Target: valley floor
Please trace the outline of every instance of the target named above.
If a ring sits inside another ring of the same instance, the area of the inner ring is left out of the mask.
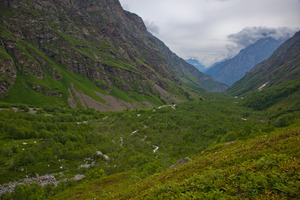
[[[192,101],[152,108],[118,112],[99,112],[89,109],[82,110],[63,107],[53,107],[31,108],[25,105],[17,105],[1,104],[0,117],[0,147],[1,199],[170,199],[174,198],[187,199],[218,199],[222,196],[226,199],[289,199],[298,198],[299,162],[299,112],[295,111],[277,114],[272,111],[255,111],[241,105],[243,99],[214,94],[200,101]],[[169,168],[179,160],[188,156],[192,160],[169,170]]]

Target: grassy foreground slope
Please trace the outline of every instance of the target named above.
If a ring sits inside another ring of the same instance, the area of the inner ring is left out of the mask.
[[[54,197],[54,199],[163,199],[296,199],[300,197],[299,186],[299,155],[300,149],[299,142],[300,126],[283,130],[279,130],[270,134],[247,140],[231,143],[226,143],[213,149],[204,151],[201,155],[194,157],[192,161],[180,165],[176,167],[151,176],[140,181],[135,184],[129,185],[131,181],[130,174],[123,173],[97,180],[66,191]]]
[[[201,156],[195,157],[193,161],[178,167],[174,169],[170,169],[163,173],[155,175],[139,182],[123,191],[113,196],[116,199],[210,199],[298,199],[300,194],[299,189],[300,184],[299,179],[299,139],[300,127],[282,131],[278,131],[271,134],[244,142],[239,142],[228,145],[209,151],[205,151]]]

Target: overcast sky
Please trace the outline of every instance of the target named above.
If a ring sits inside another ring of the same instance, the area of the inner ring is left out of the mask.
[[[261,38],[270,36],[279,38],[280,37],[293,34],[300,29],[300,0],[120,0],[121,4],[124,9],[137,14],[142,17],[149,31],[165,43],[171,50],[184,59],[195,58],[205,65],[209,66],[214,63],[237,54],[239,50]]]

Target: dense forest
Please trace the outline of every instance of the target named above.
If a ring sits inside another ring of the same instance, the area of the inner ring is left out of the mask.
[[[66,107],[53,106],[41,107],[33,107],[26,105],[16,105],[1,103],[0,128],[1,138],[0,142],[1,170],[1,177],[0,181],[2,199],[36,199],[57,198],[57,194],[79,185],[96,180],[110,179],[121,174],[126,177],[124,184],[130,185],[146,177],[162,172],[181,159],[187,157],[192,157],[237,141],[242,141],[268,134],[278,129],[285,129],[285,127],[295,127],[299,122],[299,111],[295,110],[289,110],[276,115],[279,111],[268,110],[257,111],[245,106],[249,100],[236,97],[207,93],[201,100],[184,102],[176,104],[144,109],[138,109],[119,112],[100,112],[90,109],[73,109]]]

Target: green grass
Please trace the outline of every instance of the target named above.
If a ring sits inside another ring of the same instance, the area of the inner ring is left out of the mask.
[[[36,84],[41,85],[45,87],[51,89],[49,90],[56,88],[60,88],[62,87],[62,83],[58,81],[53,78],[46,75],[46,77],[42,79],[38,78],[36,78],[36,77],[32,75],[27,75],[29,76],[23,77],[23,79],[32,84]]]
[[[40,13],[36,10],[22,9],[22,12],[28,13],[35,16],[36,17],[41,17],[42,16],[41,13]]]
[[[120,68],[124,70],[131,71],[130,69],[126,67],[126,66],[123,62],[119,61],[104,60],[103,62],[102,60],[103,64],[105,64],[111,67],[116,67]]]
[[[154,105],[162,105],[163,103],[160,99],[150,94],[146,94],[142,95],[135,92],[126,92],[119,89],[115,87],[112,87],[112,89],[110,93],[113,96],[122,100],[126,102],[149,102],[153,104]]]
[[[19,72],[17,74],[17,78],[14,85],[9,91],[7,96],[4,100],[5,102],[12,103],[21,103],[31,105],[41,106],[46,105],[50,105],[61,104],[65,105],[61,98],[60,97],[52,96],[47,96],[33,90],[26,84],[26,80],[23,75]],[[26,88],[23,87],[26,86]]]
[[[11,17],[15,15],[16,13],[12,11],[12,10],[7,8],[1,7],[1,15],[7,17]]]
[[[1,36],[3,36],[10,40],[15,41],[15,38],[11,32],[1,24],[0,25],[1,33],[0,31]]]
[[[269,108],[269,107],[287,99],[288,96],[293,95],[293,94],[299,92],[300,84],[300,78],[298,78],[293,80],[279,84],[269,88],[264,89],[261,91],[256,91],[249,94],[245,96],[243,103],[243,105],[250,107],[257,110],[263,110]],[[299,103],[299,100],[295,102],[297,103]],[[294,103],[294,102],[290,102],[291,104]],[[294,99],[289,99],[292,100]]]
[[[66,90],[68,89],[66,88],[71,88],[72,83],[73,84],[75,89],[76,89],[83,92],[85,94],[100,102],[104,103],[106,102],[95,93],[96,92],[98,92],[102,94],[106,94],[104,91],[99,88],[90,80],[86,78],[85,78],[78,74],[72,73],[66,70],[63,65],[60,64],[53,60],[52,60],[56,65],[58,69],[59,69],[63,76],[63,82],[62,82],[64,85]]]
[[[109,44],[104,42],[102,43],[98,43],[83,41],[70,36],[70,35],[57,31],[54,32],[58,34],[70,44],[73,46],[71,48],[75,50],[81,54],[88,57],[89,58],[96,62],[99,61],[95,56],[95,54],[99,56],[100,57],[108,58],[112,59],[114,57],[110,54],[106,52],[109,50],[114,51],[115,55],[118,50],[110,46],[112,45]],[[117,65],[119,64],[114,64]]]
[[[138,63],[147,68],[151,71],[155,73],[156,71],[151,67],[139,59],[137,58],[134,59],[137,61],[138,61]]]
[[[0,48],[0,59],[5,59],[10,58],[11,60],[11,56],[6,52],[5,48],[1,45]]]
[[[86,56],[95,61],[97,61],[97,60],[93,54],[92,55],[93,52],[87,48],[80,49],[78,48],[73,47],[71,48],[77,51],[81,54]]]
[[[94,198],[101,199],[108,199],[110,198],[110,194],[115,192],[117,190],[125,189],[132,182],[131,177],[131,173],[120,173],[95,180],[78,186],[74,188],[68,189],[62,193],[58,194],[50,199],[90,199]]]
[[[87,43],[84,41],[79,40],[72,37],[67,34],[57,31],[54,32],[56,33],[62,37],[68,42],[73,45],[83,46],[87,46]]]
[[[154,105],[162,105],[163,103],[160,99],[148,93],[149,94],[146,94],[142,95],[134,92],[133,95],[133,96],[136,101],[143,102],[149,102],[153,104]]]
[[[72,88],[72,83],[75,89],[92,98],[100,102],[105,103],[105,101],[94,92],[98,92],[102,94],[106,94],[105,92],[94,85],[92,81],[77,74],[67,71],[64,66],[52,59],[47,56],[42,52],[27,41],[21,41],[22,45],[18,45],[21,50],[25,53],[25,55],[35,60],[30,54],[29,51],[32,51],[39,55],[47,61],[48,65],[52,67],[52,70],[58,70],[62,75],[63,82],[58,81],[45,74],[44,79],[39,79],[31,75],[27,76],[22,75],[22,73],[18,71],[16,82],[14,86],[10,89],[8,94],[4,101],[11,103],[24,103],[32,105],[38,105],[38,106],[55,104],[62,103],[66,105],[68,97],[68,88]],[[32,90],[27,84],[28,83],[37,84],[42,85],[50,89],[53,88],[58,88],[58,90],[62,92],[63,96],[61,97],[52,97],[46,96],[42,94]],[[26,88],[22,87],[25,86]]]
[[[122,100],[126,102],[134,102],[135,100],[127,94],[129,94],[129,93],[119,89],[115,87],[112,87],[110,93],[113,96]]]

